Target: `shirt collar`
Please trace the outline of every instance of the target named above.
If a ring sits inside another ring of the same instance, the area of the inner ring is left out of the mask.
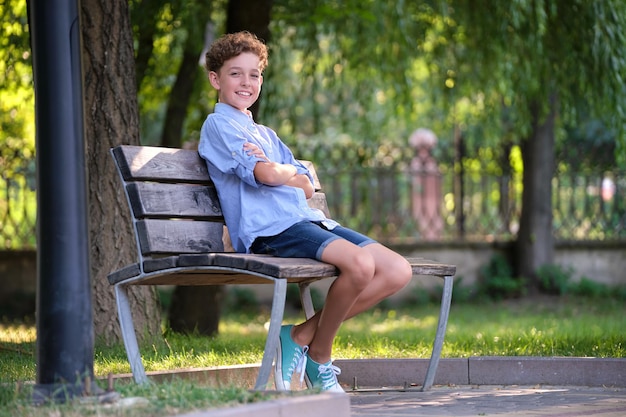
[[[217,103],[214,108],[214,112],[228,117],[233,119],[238,122],[244,125],[248,123],[254,123],[251,112],[247,109],[247,114],[227,104],[223,103]]]

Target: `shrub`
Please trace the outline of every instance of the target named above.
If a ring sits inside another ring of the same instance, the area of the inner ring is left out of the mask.
[[[248,313],[256,313],[260,311],[260,304],[253,290],[235,286],[233,286],[228,290],[224,305],[223,311],[227,312],[234,311]]]
[[[611,292],[609,288],[606,284],[596,282],[586,277],[582,277],[580,281],[576,284],[571,286],[571,290],[574,294],[582,296],[593,297],[591,298],[600,297],[606,297],[611,295]]]
[[[486,265],[480,269],[481,283],[479,286],[479,292],[495,300],[499,300],[509,298],[516,298],[525,294],[525,281],[522,277],[513,277],[512,267],[506,257],[500,254],[495,254]]]
[[[546,264],[537,269],[537,274],[540,290],[545,293],[555,295],[562,295],[568,292],[570,284],[569,282],[573,272],[572,268],[567,269],[558,265]]]
[[[302,306],[300,298],[300,292],[299,287],[296,283],[292,283],[287,285],[286,304],[292,307],[297,310],[301,310]],[[310,287],[313,306],[316,311],[322,307],[324,303],[324,296],[319,289],[314,287]]]

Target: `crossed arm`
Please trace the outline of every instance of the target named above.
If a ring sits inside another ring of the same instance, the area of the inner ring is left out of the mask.
[[[265,160],[257,163],[254,169],[254,174],[257,181],[270,186],[274,186],[285,185],[300,188],[303,190],[307,199],[312,197],[314,190],[313,186],[308,176],[303,174],[298,174],[295,166],[290,164],[283,164],[270,161],[264,153],[262,149],[251,143],[247,143],[243,146],[249,155],[254,155]]]

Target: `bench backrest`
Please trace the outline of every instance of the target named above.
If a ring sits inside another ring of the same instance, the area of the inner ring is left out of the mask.
[[[195,150],[123,145],[112,149],[111,151],[124,186],[133,219],[140,258],[172,254],[220,252],[224,251],[223,238],[224,220],[215,188],[209,176],[205,162]],[[322,209],[328,216],[328,211],[325,195],[319,191],[321,187],[312,164],[305,162],[314,176],[316,192],[309,202],[310,206]]]

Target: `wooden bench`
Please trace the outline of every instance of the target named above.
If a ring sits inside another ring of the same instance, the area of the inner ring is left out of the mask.
[[[224,221],[215,189],[208,174],[205,162],[196,151],[142,146],[119,146],[110,150],[121,178],[131,212],[138,253],[136,262],[111,273],[108,277],[110,284],[114,285],[120,326],[128,358],[135,381],[141,383],[148,381],[141,359],[126,289],[131,285],[183,285],[274,284],[270,323],[260,370],[254,388],[266,390],[276,352],[284,312],[287,283],[298,283],[304,312],[307,318],[314,315],[309,285],[318,280],[336,277],[338,272],[334,266],[311,259],[281,258],[264,255],[242,254],[224,251],[223,240]],[[414,275],[427,275],[442,279],[443,287],[438,327],[423,389],[428,390],[433,383],[445,334],[451,299],[455,267],[421,259],[411,259]],[[311,205],[328,212],[325,196],[321,191],[313,166],[308,164],[316,180],[315,187],[317,191],[309,201]],[[279,377],[275,378],[278,384],[282,385]]]

